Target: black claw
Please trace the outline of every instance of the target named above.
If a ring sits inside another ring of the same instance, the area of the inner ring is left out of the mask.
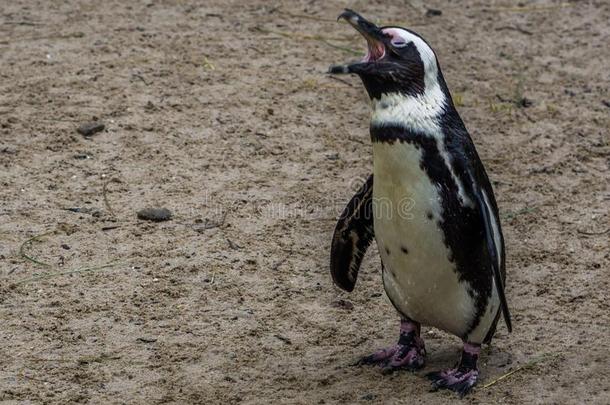
[[[474,385],[470,385],[470,384],[466,382],[462,382],[449,387],[447,388],[457,393],[462,398],[467,394],[470,392]]]
[[[475,384],[471,384],[467,381],[457,382],[453,384],[449,384],[446,379],[442,376],[440,372],[432,372],[426,374],[426,377],[432,381],[431,392],[434,392],[440,389],[445,389],[450,390],[455,392],[462,398],[471,391]]]

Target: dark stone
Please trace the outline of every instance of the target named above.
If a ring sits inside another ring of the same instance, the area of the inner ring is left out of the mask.
[[[426,13],[426,17],[430,17],[443,15],[442,14],[442,10],[436,9],[427,9]]]
[[[77,129],[77,132],[86,137],[88,137],[93,135],[105,129],[105,125],[101,122],[91,122],[83,124]]]
[[[518,108],[527,108],[533,105],[533,101],[532,100],[525,97],[522,97],[518,99],[516,103]]]
[[[171,219],[172,215],[170,210],[166,208],[147,208],[141,210],[137,212],[137,217],[142,220],[154,221],[155,222],[166,221]]]
[[[3,147],[1,148],[0,149],[0,153],[6,154],[9,155],[14,155],[18,153],[17,149],[10,147]]]
[[[65,210],[76,213],[81,213],[94,215],[97,212],[99,212],[99,210],[93,208],[87,207],[67,207],[69,208],[64,208]]]

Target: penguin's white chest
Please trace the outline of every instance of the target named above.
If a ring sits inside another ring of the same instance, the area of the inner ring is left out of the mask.
[[[407,316],[420,323],[436,327],[462,337],[476,314],[475,299],[469,295],[469,285],[460,281],[451,258],[451,251],[444,243],[444,234],[437,222],[443,218],[442,200],[438,189],[420,166],[422,151],[413,144],[397,141],[393,143],[373,142],[374,167],[373,204],[375,237],[384,266],[383,280],[386,291],[394,305]]]

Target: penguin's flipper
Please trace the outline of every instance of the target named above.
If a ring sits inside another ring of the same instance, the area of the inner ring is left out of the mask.
[[[357,279],[358,271],[365,253],[374,238],[372,207],[373,174],[368,179],[352,198],[342,213],[335,228],[331,246],[330,270],[334,283],[341,288],[349,292],[353,290]]]
[[[504,254],[499,228],[494,211],[489,200],[488,195],[484,189],[477,187],[477,183],[471,172],[472,192],[475,198],[478,211],[484,227],[485,242],[491,263],[492,269],[492,273],[500,301],[502,313],[509,332],[512,332],[512,327],[510,315],[504,289],[503,275],[504,259]]]

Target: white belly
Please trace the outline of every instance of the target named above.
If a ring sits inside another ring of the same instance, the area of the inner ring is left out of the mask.
[[[374,168],[373,198],[375,236],[384,267],[383,280],[387,294],[400,311],[417,322],[436,327],[459,336],[465,334],[475,315],[475,300],[468,293],[468,284],[459,282],[454,263],[450,261],[451,251],[444,245],[444,233],[437,224],[443,213],[438,190],[420,166],[421,151],[411,144],[400,142],[389,143],[373,142]]]

